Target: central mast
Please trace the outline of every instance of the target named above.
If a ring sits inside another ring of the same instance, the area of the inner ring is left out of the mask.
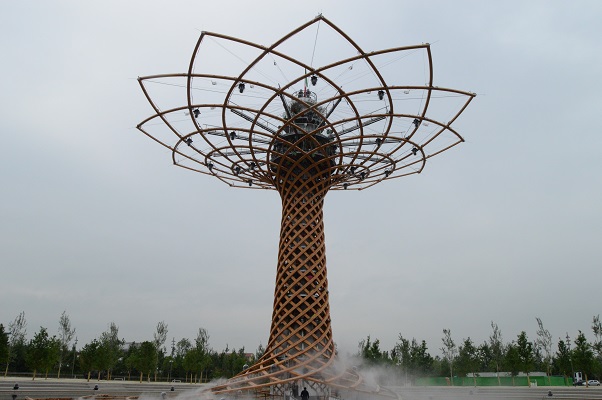
[[[290,102],[283,101],[287,123],[274,139],[273,148],[272,167],[276,174],[276,187],[282,199],[282,217],[275,293],[270,337],[264,357],[286,362],[284,367],[285,373],[296,379],[309,376],[328,365],[334,355],[334,346],[330,321],[323,215],[324,198],[330,187],[330,172],[333,166],[331,140],[324,133],[324,122],[319,109],[315,109],[316,95],[306,88],[297,93],[298,99]]]

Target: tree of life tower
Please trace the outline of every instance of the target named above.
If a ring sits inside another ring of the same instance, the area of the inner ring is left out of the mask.
[[[170,150],[174,164],[216,178],[233,187],[277,190],[282,200],[282,215],[271,327],[265,353],[256,363],[225,383],[212,389],[216,393],[269,390],[273,394],[283,393],[294,383],[302,383],[322,394],[329,394],[331,390],[367,393],[396,397],[385,390],[363,379],[358,371],[338,366],[331,326],[323,217],[324,198],[330,190],[363,190],[380,182],[422,172],[428,159],[462,142],[462,138],[451,126],[474,97],[474,93],[433,86],[433,69],[430,45],[424,44],[366,52],[334,24],[320,15],[267,47],[221,34],[202,32],[193,53],[187,72],[140,77],[138,82],[156,113],[138,125],[138,129]]]

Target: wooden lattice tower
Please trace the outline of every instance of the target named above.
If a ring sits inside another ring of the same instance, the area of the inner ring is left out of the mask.
[[[138,129],[172,151],[174,164],[200,173],[214,176],[231,186],[278,190],[282,201],[282,219],[272,320],[269,340],[264,354],[258,362],[224,384],[213,388],[216,393],[269,390],[282,395],[293,383],[309,385],[320,394],[350,391],[396,397],[376,384],[364,381],[358,371],[337,365],[330,316],[323,217],[324,199],[329,190],[364,189],[382,181],[422,172],[427,159],[462,142],[462,137],[450,126],[474,98],[474,93],[434,86],[430,46],[425,44],[365,52],[334,24],[321,15],[267,47],[219,34],[203,32],[194,50],[187,73],[164,74],[139,78],[139,83],[156,113],[138,125]],[[412,79],[407,73],[400,76],[394,69],[391,79],[381,72],[386,67],[417,54],[423,68],[422,83],[396,84],[398,79]],[[340,42],[326,52],[325,58],[336,57],[340,49],[347,48],[347,55],[315,66],[314,59],[320,26]],[[316,27],[311,61],[298,59],[289,53],[297,50],[302,42],[294,41]],[[165,93],[150,95],[151,88],[182,90],[176,97]],[[455,110],[436,104],[442,99],[453,99]],[[270,78],[268,68],[277,68],[281,81]],[[221,51],[230,62],[208,53]],[[231,75],[219,72],[234,69]]]

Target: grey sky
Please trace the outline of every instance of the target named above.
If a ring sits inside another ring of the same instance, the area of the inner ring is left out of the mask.
[[[56,333],[60,314],[66,309],[81,344],[87,343],[115,322],[126,341],[150,340],[158,320],[169,323],[168,339],[194,338],[199,327],[209,330],[211,346],[219,351],[227,345],[252,351],[268,340],[280,220],[278,193],[231,189],[216,180],[171,166],[170,154],[134,128],[152,112],[136,81],[137,76],[185,71],[201,30],[218,32],[267,45],[321,12],[367,50],[428,42],[432,44],[435,85],[477,92],[478,96],[455,125],[467,142],[428,162],[423,174],[383,183],[364,192],[333,192],[326,197],[325,213],[328,267],[334,339],[340,347],[354,352],[358,341],[368,335],[381,340],[383,350],[392,348],[399,334],[426,340],[432,354],[439,353],[443,328],[449,328],[457,342],[468,336],[479,343],[488,338],[492,319],[500,326],[506,342],[523,330],[534,340],[539,316],[555,338],[582,330],[590,337],[592,316],[602,313],[602,253],[602,137],[599,126],[602,55],[602,3],[595,1],[441,1],[401,2],[313,1],[300,2],[108,1],[0,1],[0,133],[2,140],[0,166],[0,322],[7,324],[25,310],[30,337],[41,325]]]

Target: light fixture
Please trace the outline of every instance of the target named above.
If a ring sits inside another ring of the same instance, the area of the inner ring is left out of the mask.
[[[379,146],[381,145],[382,141],[382,139],[378,138],[376,140],[376,145]]]
[[[241,83],[238,84],[238,88],[240,93],[243,93],[245,89],[245,84],[241,82]]]
[[[364,180],[366,176],[366,172],[362,171],[360,174],[360,180]]]
[[[252,181],[250,178],[247,182],[249,186],[250,187],[251,187],[253,182]]]
[[[343,186],[346,191],[348,187],[348,183],[344,183]]]
[[[354,174],[356,169],[355,165],[354,167],[353,165],[350,169],[351,174]]]
[[[211,170],[212,172],[212,169],[214,165],[212,162],[208,162],[207,165],[207,166],[210,172]]]
[[[385,94],[383,90],[379,90],[378,92],[378,96],[379,100],[383,100],[384,96],[384,94]]]
[[[200,115],[200,112],[198,108],[197,108],[193,110],[193,112],[195,119],[199,117],[198,116]]]
[[[250,169],[253,170],[254,170],[255,166],[256,168],[256,164],[255,162],[251,162],[250,165]]]
[[[413,123],[416,128],[418,128],[421,122],[420,120],[416,119],[415,120],[414,118]]]
[[[241,169],[241,167],[240,166],[236,166],[234,169],[235,176],[236,175],[238,175],[240,173]]]
[[[419,150],[415,147],[413,147],[411,151],[413,154],[414,155],[416,155],[418,151]]]
[[[236,139],[237,136],[235,131],[231,131],[229,135],[230,139],[232,140]]]
[[[390,175],[391,171],[390,170],[386,170],[384,171],[385,177],[388,177]]]
[[[317,83],[318,77],[316,75],[312,75],[312,77],[310,79],[312,85],[315,86]]]
[[[191,146],[191,145],[193,142],[193,140],[189,137],[185,139],[185,143],[189,146]]]

